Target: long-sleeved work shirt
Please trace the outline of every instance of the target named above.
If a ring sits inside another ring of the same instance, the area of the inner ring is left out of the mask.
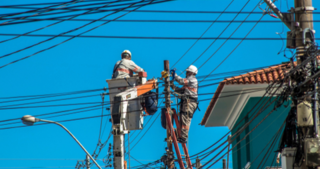
[[[176,81],[181,85],[183,85],[184,86],[180,89],[184,89],[184,93],[183,94],[190,97],[190,98],[197,99],[198,97],[198,81],[194,75],[191,75],[186,78],[182,78],[176,74],[175,75],[175,81]]]
[[[114,67],[113,75],[112,79],[119,78],[132,77],[134,71],[135,72],[143,72],[144,70],[138,66],[132,61],[127,59],[123,59],[119,61],[118,61]]]

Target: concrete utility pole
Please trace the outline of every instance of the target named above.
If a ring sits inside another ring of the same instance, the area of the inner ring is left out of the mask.
[[[319,119],[318,96],[318,77],[315,78],[315,80],[308,83],[303,82],[311,78],[315,73],[319,71],[317,58],[311,60],[307,65],[303,65],[301,73],[302,72],[312,67],[313,70],[308,70],[306,74],[299,73],[298,75],[303,75],[305,76],[303,80],[300,78],[295,79],[297,84],[306,83],[298,89],[301,91],[295,91],[292,97],[295,107],[296,105],[297,121],[297,128],[301,130],[303,135],[304,139],[300,141],[298,146],[303,147],[302,152],[296,151],[296,153],[300,153],[304,154],[304,155],[300,169],[312,169],[316,167],[320,166],[319,155],[319,149],[315,150],[311,147],[319,147],[319,128],[318,123]],[[292,35],[292,39],[296,38],[295,39],[295,43],[297,63],[299,65],[306,60],[311,56],[307,54],[307,51],[314,41],[314,36],[315,32],[313,29],[313,12],[314,8],[312,5],[312,0],[294,0],[295,9],[291,11],[295,11],[295,23],[293,24]],[[313,96],[306,99],[298,99],[312,92],[314,92]]]
[[[227,159],[223,159],[222,163],[223,169],[227,169],[226,160]]]
[[[292,108],[289,113],[288,117],[292,118],[294,123],[285,125],[290,126],[285,128],[286,138],[281,144],[285,144],[285,145],[282,151],[282,169],[290,169],[294,168],[299,169],[312,169],[320,167],[320,160],[319,156],[320,152],[319,128],[318,123],[319,125],[318,86],[319,74],[320,70],[318,65],[318,59],[315,57],[317,49],[314,44],[315,38],[314,36],[315,32],[313,29],[313,11],[312,0],[294,0],[295,9],[293,8],[287,13],[282,14],[270,0],[264,0],[267,4],[285,24],[291,31],[287,33],[287,48],[296,49],[297,66],[300,68],[290,76],[289,87],[292,91],[291,93],[292,103]]]
[[[319,129],[318,122],[319,118],[318,103],[318,79],[310,83],[303,86],[304,87],[299,88],[304,91],[303,94],[296,92],[298,99],[301,95],[303,96],[309,92],[315,91],[314,96],[307,100],[293,100],[297,108],[297,120],[298,126],[302,131],[305,139],[300,143],[299,147],[304,147],[303,154],[305,154],[305,158],[302,163],[301,168],[313,168],[320,165],[320,161],[315,161],[311,158],[315,158],[315,152],[310,152],[310,148],[307,148],[315,142],[319,147]],[[295,17],[294,32],[295,38],[296,56],[298,65],[305,61],[309,57],[307,51],[313,41],[315,31],[313,29],[313,12],[314,8],[312,5],[312,0],[294,0],[295,10]],[[319,71],[318,69],[317,58],[310,62],[311,66],[315,71]],[[314,75],[314,72],[310,71],[306,75],[305,79],[307,79]],[[307,65],[302,67],[305,68],[309,67],[310,65]],[[297,84],[302,81],[297,80]],[[318,150],[316,153],[318,154]]]
[[[87,154],[86,156],[86,168],[89,169],[90,169],[90,158]]]
[[[167,133],[167,138],[166,138],[168,150],[167,151],[167,165],[168,169],[173,169],[174,167],[174,158],[172,142],[173,143],[172,137],[169,130],[170,130],[168,124],[166,125]],[[164,89],[165,95],[165,103],[166,109],[171,111],[171,107],[170,92],[170,76],[167,76],[165,79],[165,91]],[[169,73],[170,71],[169,62],[170,61],[166,60],[164,62],[164,70]],[[171,113],[169,113],[171,117],[172,120],[172,118]]]
[[[197,156],[196,163],[196,169],[200,169],[201,165],[200,160]]]

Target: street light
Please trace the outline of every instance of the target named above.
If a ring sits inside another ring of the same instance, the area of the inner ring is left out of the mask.
[[[41,119],[36,118],[30,115],[26,115],[21,118],[21,119],[24,124],[28,126],[32,126],[35,123],[41,121],[45,122],[52,123],[56,124],[60,126],[68,132],[70,136],[74,139],[85,152],[96,165],[99,169],[101,169],[101,167],[99,165],[88,152],[76,138],[68,129],[61,124],[57,122]]]

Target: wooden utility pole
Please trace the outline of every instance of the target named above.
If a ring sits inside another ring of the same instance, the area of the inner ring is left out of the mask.
[[[174,167],[174,159],[173,148],[172,143],[173,143],[171,134],[168,124],[166,125],[167,133],[167,138],[166,138],[168,150],[167,151],[167,165],[168,169],[173,169]],[[167,110],[171,110],[170,90],[170,76],[167,76],[165,79],[165,90],[164,88],[165,96],[165,105]],[[170,61],[166,60],[164,62],[164,69],[168,74],[170,71],[169,62]],[[169,113],[171,117],[172,120],[172,118],[171,113]]]

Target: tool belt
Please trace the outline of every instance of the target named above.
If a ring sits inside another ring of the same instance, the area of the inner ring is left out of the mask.
[[[194,114],[197,109],[199,104],[198,99],[193,98],[183,97],[181,100],[180,104],[181,108],[180,107],[181,113],[182,114],[188,115],[191,119],[192,118]],[[197,106],[194,110],[193,112],[189,111],[182,111],[186,109],[182,107],[185,106],[189,106],[188,104],[191,102],[193,102],[197,104]]]

